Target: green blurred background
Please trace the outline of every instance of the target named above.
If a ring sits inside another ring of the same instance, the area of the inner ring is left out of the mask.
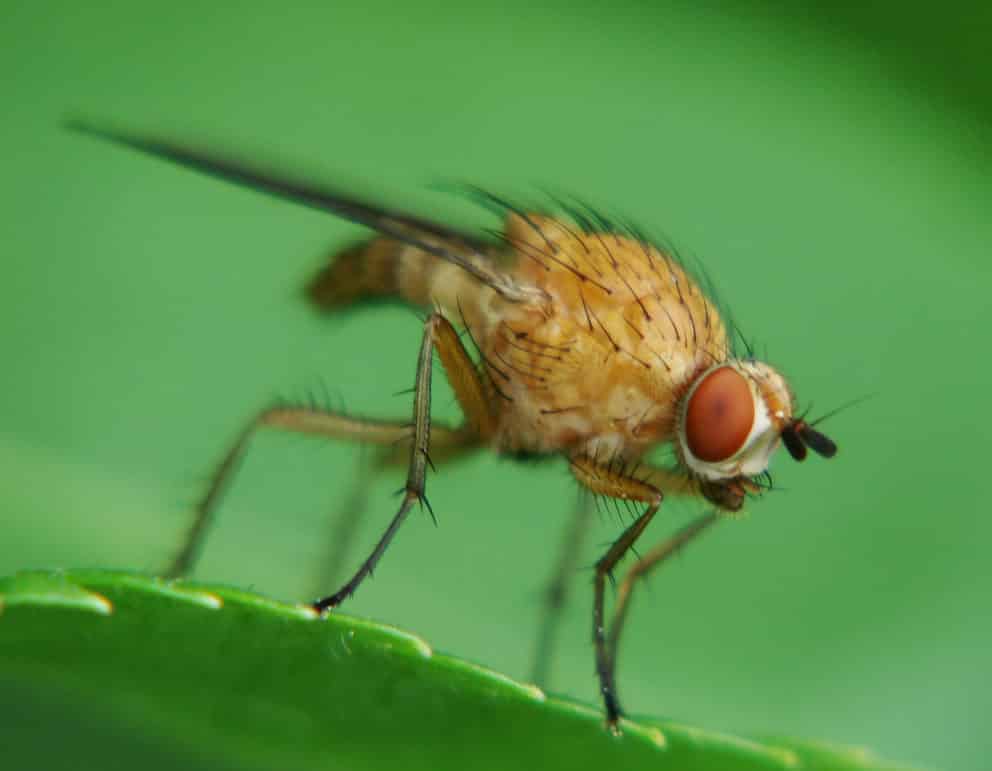
[[[981,480],[991,433],[987,416],[992,97],[988,78],[989,11],[954,2],[917,10],[889,1],[862,11],[801,2],[784,12],[764,3],[507,3],[383,2],[308,8],[262,3],[3,4],[0,45],[3,85],[0,316],[4,394],[0,409],[0,574],[36,567],[103,566],[155,570],[175,551],[202,480],[243,422],[276,394],[298,396],[327,382],[334,401],[359,414],[405,417],[420,328],[409,311],[376,308],[320,319],[300,301],[300,287],[331,250],[362,235],[357,227],[57,129],[67,111],[231,148],[461,224],[492,222],[463,201],[426,190],[438,180],[464,180],[531,198],[543,187],[574,192],[660,232],[703,260],[744,329],[791,378],[801,400],[822,411],[869,392],[878,397],[828,422],[842,450],[835,462],[776,460],[773,470],[781,488],[689,551],[638,595],[622,654],[620,685],[628,708],[723,730],[804,736],[864,745],[901,760],[945,768],[986,768],[985,722],[991,712],[988,544],[992,531]],[[483,455],[429,477],[429,493],[440,523],[414,516],[349,610],[414,630],[438,647],[525,679],[529,670],[544,586],[575,497],[563,464],[523,466]],[[257,442],[221,514],[196,575],[296,601],[313,597],[331,517],[358,465],[354,447],[268,435]],[[562,631],[551,690],[596,700],[589,630],[589,573],[579,572]],[[365,552],[394,510],[394,477],[377,483],[360,537]],[[608,514],[596,519],[579,563],[588,566],[619,526]],[[699,509],[677,503],[648,532],[656,539]],[[32,695],[41,723],[54,714],[70,734],[77,714]],[[446,385],[436,384],[436,413],[451,420],[457,413]],[[8,690],[0,709],[20,702]]]

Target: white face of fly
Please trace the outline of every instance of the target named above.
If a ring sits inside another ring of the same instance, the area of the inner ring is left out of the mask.
[[[695,380],[680,404],[678,426],[678,451],[685,466],[698,477],[712,482],[759,475],[767,469],[771,455],[780,443],[783,430],[793,422],[793,402],[791,393],[783,377],[767,364],[750,360],[732,360],[706,370]]]

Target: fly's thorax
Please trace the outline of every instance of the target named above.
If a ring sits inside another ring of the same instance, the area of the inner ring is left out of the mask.
[[[759,475],[767,469],[771,455],[778,446],[784,429],[792,423],[793,399],[791,391],[783,376],[764,362],[734,359],[708,368],[695,378],[680,401],[678,412],[677,447],[683,465],[694,475],[711,483]]]
[[[503,436],[514,449],[566,450],[581,446],[608,444],[619,453],[639,454],[654,444],[674,440],[678,399],[695,374],[713,362],[728,359],[727,332],[716,306],[673,256],[630,235],[608,232],[588,232],[566,222],[535,214],[510,214],[506,226],[506,243],[513,253],[507,261],[515,279],[538,290],[543,300],[533,304],[501,304],[502,319],[488,313],[484,347],[491,376],[509,397],[501,405]]]

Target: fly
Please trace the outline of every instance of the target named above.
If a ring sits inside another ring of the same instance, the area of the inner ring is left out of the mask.
[[[411,438],[402,503],[368,557],[337,591],[312,603],[319,613],[331,611],[351,596],[375,568],[414,505],[427,505],[425,486],[427,466],[483,447],[509,456],[564,455],[578,484],[595,495],[640,504],[641,512],[595,563],[593,617],[595,663],[608,726],[615,732],[622,712],[615,682],[616,651],[635,582],[729,514],[740,510],[747,496],[760,494],[771,455],[781,443],[798,462],[811,450],[828,459],[836,454],[836,444],[796,413],[794,396],[784,377],[767,363],[733,354],[730,334],[717,306],[670,251],[651,244],[632,228],[616,228],[600,216],[575,208],[562,217],[524,211],[479,190],[475,194],[504,213],[504,226],[496,241],[364,202],[314,185],[153,138],[119,133],[76,122],[70,127],[262,192],[326,211],[377,231],[371,240],[339,253],[308,285],[309,299],[321,309],[334,310],[371,297],[393,297],[429,311],[417,357],[412,424],[358,418],[319,407],[277,405],[263,411],[245,428],[216,469],[184,545],[167,573],[173,578],[190,572],[216,507],[252,434],[261,427],[388,447]],[[617,565],[646,531],[666,495],[695,496],[713,508],[658,545],[643,552],[619,583],[610,625],[606,625],[605,586]],[[457,428],[431,423],[431,378],[436,353],[465,417]],[[672,445],[676,462],[670,467],[654,466],[643,460],[652,447]],[[464,344],[455,325],[467,331],[474,353]]]

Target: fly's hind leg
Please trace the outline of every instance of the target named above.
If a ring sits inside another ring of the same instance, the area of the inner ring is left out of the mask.
[[[549,682],[554,645],[569,590],[569,583],[576,569],[578,555],[581,549],[593,507],[591,497],[587,490],[581,489],[564,540],[560,548],[559,557],[553,574],[545,592],[541,623],[536,648],[532,673],[532,682],[545,688]]]
[[[214,514],[231,482],[253,436],[259,429],[266,428],[319,437],[345,440],[376,445],[392,446],[410,436],[410,425],[400,422],[380,421],[351,417],[339,413],[304,407],[276,406],[260,412],[241,432],[211,476],[206,492],[196,505],[194,521],[179,552],[165,572],[166,577],[175,578],[188,574],[192,569],[202,546]],[[459,445],[472,441],[466,432],[438,426],[434,432],[436,441],[443,445]]]

